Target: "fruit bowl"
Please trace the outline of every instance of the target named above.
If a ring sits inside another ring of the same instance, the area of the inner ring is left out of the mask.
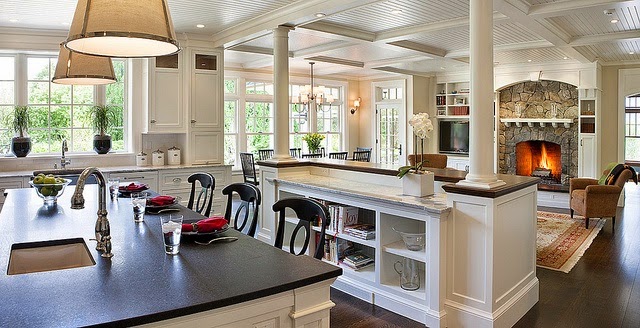
[[[408,250],[415,251],[420,251],[424,248],[426,240],[425,233],[408,232],[402,231],[407,229],[397,227],[392,227],[393,230],[400,234]]]
[[[65,188],[71,181],[70,179],[58,178],[54,178],[56,182],[44,183],[34,183],[34,180],[28,182],[35,190],[37,195],[43,199],[45,204],[48,205],[55,204],[59,196],[63,194]]]

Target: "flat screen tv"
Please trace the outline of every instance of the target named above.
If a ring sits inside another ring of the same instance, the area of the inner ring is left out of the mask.
[[[441,120],[439,123],[439,153],[459,154],[468,155],[469,151],[469,121]]]

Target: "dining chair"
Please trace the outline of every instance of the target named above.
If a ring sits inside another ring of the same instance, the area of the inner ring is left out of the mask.
[[[302,154],[302,158],[323,158],[323,154],[321,153],[314,153],[310,154]]]
[[[301,156],[301,148],[290,148],[290,156],[294,158],[300,158]]]
[[[279,212],[278,225],[276,234],[275,247],[282,249],[285,237],[285,217],[287,208],[293,210],[298,220],[297,224],[293,229],[290,237],[289,246],[289,253],[296,255],[300,255],[305,254],[309,246],[312,222],[320,222],[320,233],[316,247],[313,253],[313,257],[317,259],[322,259],[324,252],[324,248],[326,228],[328,223],[329,213],[327,208],[319,202],[310,198],[296,197],[281,199],[272,206],[274,212]],[[305,230],[303,245],[296,245],[298,234],[301,229]],[[300,247],[300,252],[296,253],[295,247]]]
[[[191,189],[187,207],[190,209],[203,215],[209,217],[211,210],[213,197],[215,186],[215,178],[210,173],[202,172],[192,174],[188,178],[188,182],[191,183]],[[200,190],[196,191],[198,183]]]
[[[253,237],[255,237],[257,226],[259,209],[261,202],[261,194],[259,189],[255,185],[248,183],[234,183],[227,186],[222,190],[222,194],[228,196],[224,219],[231,224],[232,215],[233,215],[233,228],[238,231],[243,232],[246,230],[246,235]],[[235,214],[232,214],[234,205],[237,204],[237,200],[234,201],[234,192],[240,199],[240,203],[235,210]],[[242,214],[242,221],[239,220]],[[250,216],[250,211],[253,214]]]
[[[367,151],[371,152],[372,150],[372,148],[370,147],[356,147],[356,151]]]
[[[334,159],[347,160],[348,156],[348,152],[331,152],[327,155],[330,159]]]
[[[353,161],[357,161],[370,162],[371,151],[370,150],[368,151],[354,151],[352,155],[352,159]]]
[[[258,152],[258,159],[261,160],[265,160],[270,159],[273,157],[274,153],[274,149],[259,149]]]
[[[256,171],[255,167],[254,154],[250,153],[241,152],[240,155],[241,163],[243,174],[244,182],[253,184],[257,186],[259,183],[257,179]]]

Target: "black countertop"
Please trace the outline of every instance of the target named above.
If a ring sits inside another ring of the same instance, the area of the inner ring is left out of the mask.
[[[0,215],[0,268],[4,271],[0,275],[0,327],[70,327],[94,325],[127,326],[152,322],[208,310],[260,298],[339,276],[342,269],[306,256],[297,257],[230,229],[224,235],[239,236],[240,240],[229,243],[216,243],[203,247],[183,239],[178,256],[171,256],[164,253],[159,217],[147,214],[143,223],[133,223],[130,199],[120,198],[114,202],[107,200],[114,255],[112,259],[103,259],[95,249],[94,230],[97,207],[97,185],[87,185],[84,191],[86,203],[83,210],[72,210],[69,206],[73,188],[68,188],[58,201],[59,205],[52,209],[45,208],[41,199],[30,189],[10,189]],[[83,237],[96,263],[95,266],[8,276],[7,271],[11,245],[15,243],[74,238]],[[186,221],[200,219],[200,215],[185,208],[181,211]]]

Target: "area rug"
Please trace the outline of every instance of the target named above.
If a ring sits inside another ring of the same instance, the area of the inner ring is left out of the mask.
[[[573,219],[567,214],[563,214],[539,211],[537,213],[537,266],[544,268],[568,273],[575,265],[585,252],[604,225],[606,219],[600,219],[596,218],[590,219],[589,229],[585,229],[585,223],[584,218],[575,214]]]

